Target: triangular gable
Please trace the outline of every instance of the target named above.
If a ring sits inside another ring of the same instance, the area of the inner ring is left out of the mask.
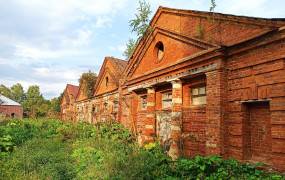
[[[146,74],[151,70],[158,68],[166,67],[170,64],[172,64],[178,60],[197,53],[201,51],[219,47],[218,45],[194,38],[188,37],[182,34],[177,34],[177,33],[158,28],[155,28],[151,37],[150,35],[149,38],[145,43],[139,54],[137,55],[137,59],[132,69],[128,74],[128,76],[136,77],[141,75]],[[155,51],[157,43],[162,43],[164,47],[163,59],[157,59]]]
[[[77,95],[79,90],[79,87],[71,84],[68,84],[67,87],[68,94],[74,97],[75,99]]]
[[[111,92],[119,88],[119,81],[121,77],[125,67],[127,63],[126,61],[121,60],[111,57],[106,57],[104,60],[103,64],[101,67],[96,84],[95,83],[94,96],[106,93]],[[108,81],[107,83],[105,82]]]
[[[61,105],[66,104],[70,103],[69,102],[69,98],[68,94],[67,87],[66,87],[63,93],[63,96],[61,100]]]
[[[210,42],[214,42],[219,45],[226,46],[232,45],[256,35],[257,34],[281,27],[285,25],[285,18],[259,18],[255,17],[241,16],[210,12],[189,10],[177,9],[170,8],[164,7],[159,7],[150,24],[152,28],[153,27],[159,27],[163,29],[167,29],[178,33],[182,33],[188,36],[192,37],[199,36],[199,30],[203,30],[204,35],[203,40]]]
[[[76,101],[80,101],[85,100],[88,98],[85,92],[83,84],[80,84],[77,96],[76,97]]]
[[[204,41],[209,42],[209,44],[217,44],[221,46],[229,46],[240,42],[246,39],[255,38],[257,34],[261,35],[264,33],[282,26],[285,25],[285,19],[271,19],[247,17],[208,12],[197,11],[176,9],[167,8],[163,7],[159,7],[157,11],[151,21],[150,24],[151,33],[146,33],[140,41],[132,55],[129,60],[129,63],[124,73],[129,77],[134,70],[138,66],[138,62],[143,51],[145,51],[145,47],[146,45],[153,35],[153,32],[158,28],[191,38],[195,38],[198,37]]]
[[[63,101],[66,101],[66,103],[70,103],[70,97],[72,96],[74,99],[75,100],[77,96],[79,89],[79,87],[71,84],[67,84],[64,90],[63,94],[63,98],[61,100],[61,104],[65,102]]]

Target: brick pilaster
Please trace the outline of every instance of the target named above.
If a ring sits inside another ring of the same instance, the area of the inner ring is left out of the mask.
[[[225,74],[223,70],[219,69],[214,71],[208,72],[206,74],[206,83],[207,81],[206,88],[207,99],[206,112],[206,154],[209,155],[213,154],[218,155],[223,155],[224,153],[224,124],[223,119],[224,109],[223,105],[225,96],[225,90],[226,86],[225,79]]]
[[[150,142],[154,142],[155,134],[155,90],[153,87],[149,87],[148,89],[147,87],[147,112],[144,124],[143,135],[142,140],[142,144],[148,143]]]
[[[182,119],[182,84],[181,80],[177,79],[172,81],[172,104],[171,123],[171,134],[170,132],[171,140],[170,149],[168,153],[171,158],[173,159],[177,159],[181,154],[181,147]]]

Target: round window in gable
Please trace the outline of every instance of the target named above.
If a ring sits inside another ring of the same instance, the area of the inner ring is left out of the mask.
[[[158,61],[159,62],[163,59],[164,55],[164,46],[162,42],[160,41],[156,44],[155,49],[155,54]]]

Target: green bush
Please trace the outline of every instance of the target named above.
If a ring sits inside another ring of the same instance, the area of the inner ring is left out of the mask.
[[[258,169],[259,164],[254,165],[250,164],[242,164],[233,159],[224,160],[220,157],[216,156],[211,156],[207,157],[197,156],[191,159],[187,159],[183,158],[173,161],[163,152],[158,143],[152,143],[148,144],[143,147],[139,147],[134,138],[129,132],[119,124],[97,124],[96,126],[85,123],[65,123],[55,120],[49,120],[39,119],[37,120],[14,120],[0,125],[0,179],[107,179],[281,179],[285,176],[267,173]]]
[[[59,138],[45,139],[39,138],[35,138],[28,141],[23,145],[19,148],[14,151],[10,156],[6,157],[7,162],[3,161],[0,164],[3,169],[1,169],[1,177],[5,177],[5,179],[29,179],[30,176],[35,177],[35,179],[71,179],[75,176],[75,172],[73,168],[72,160],[68,153],[70,153],[68,147],[61,143],[61,141]]]

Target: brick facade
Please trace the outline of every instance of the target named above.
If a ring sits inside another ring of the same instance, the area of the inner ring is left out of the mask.
[[[252,162],[261,161],[280,170],[285,170],[285,29],[285,19],[269,19],[245,17],[203,12],[173,9],[160,7],[151,21],[152,32],[142,38],[121,74],[115,83],[106,88],[106,77],[110,77],[119,69],[113,69],[106,59],[100,71],[99,78],[93,98],[87,102],[100,105],[106,103],[112,107],[112,102],[118,102],[117,116],[111,116],[112,111],[99,112],[94,116],[96,120],[105,115],[115,119],[131,130],[137,137],[140,145],[158,140],[171,157],[175,159],[180,156],[210,155],[215,154],[220,155],[226,158],[233,157],[243,161],[248,161]]]
[[[65,121],[75,121],[75,105],[76,97],[78,93],[79,87],[77,86],[72,85],[68,83],[64,91],[60,106],[61,106],[61,119]]]
[[[1,115],[4,118],[15,118],[22,119],[23,117],[23,108],[20,106],[3,105],[2,105],[0,105],[0,121],[1,119]]]

